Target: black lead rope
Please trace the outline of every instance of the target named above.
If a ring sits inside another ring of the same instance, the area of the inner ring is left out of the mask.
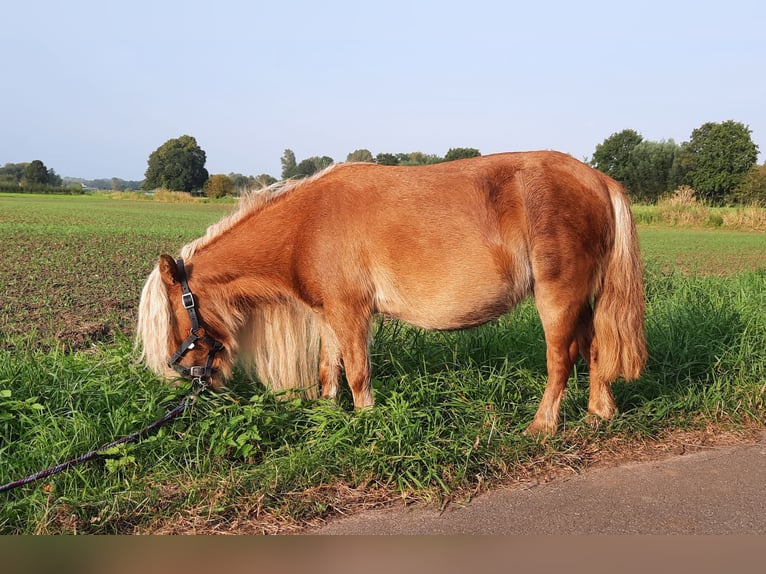
[[[189,287],[183,259],[179,258],[177,262],[182,290],[182,305],[187,310],[192,325],[190,333],[179,349],[168,359],[168,365],[177,370],[182,376],[190,377],[198,387],[181,400],[179,404],[165,415],[141,430],[109,443],[80,456],[13,482],[0,486],[0,493],[19,487],[63,471],[71,467],[96,458],[106,454],[106,451],[119,445],[134,442],[168,422],[178,417],[197,396],[207,387],[212,375],[212,366],[216,354],[225,348],[222,343],[207,335],[198,335],[201,327],[196,310],[194,297]],[[188,367],[178,364],[186,352],[193,348],[198,340],[206,342],[210,347],[205,365]]]
[[[183,398],[177,406],[163,416],[139,431],[134,432],[124,437],[104,445],[85,454],[23,478],[0,486],[0,493],[22,486],[61,472],[69,468],[105,455],[107,451],[119,445],[134,442],[143,437],[170,421],[176,418],[185,411],[189,403],[195,399],[207,386],[199,380],[199,384],[195,390]]]

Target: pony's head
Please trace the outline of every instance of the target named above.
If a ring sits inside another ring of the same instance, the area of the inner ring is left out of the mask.
[[[169,380],[178,378],[179,374],[187,378],[200,379],[214,388],[221,388],[225,380],[231,376],[235,341],[216,317],[216,306],[213,300],[204,301],[208,292],[203,285],[195,285],[195,293],[190,290],[188,275],[181,259],[177,261],[168,255],[161,255],[159,263],[150,274],[143,288],[139,307],[136,342],[141,348],[141,358],[152,371]]]
[[[322,174],[297,182],[281,182],[266,189],[251,192],[242,197],[234,213],[207,228],[205,235],[181,248],[180,256],[188,262],[185,267],[168,255],[162,255],[144,285],[139,306],[136,341],[141,360],[154,372],[168,379],[178,379],[178,371],[193,378],[210,363],[210,375],[203,377],[213,388],[220,388],[232,374],[234,360],[238,359],[244,368],[272,390],[305,389],[305,396],[315,396],[318,378],[319,328],[315,313],[281,285],[265,280],[249,283],[250,291],[231,291],[232,269],[220,264],[225,256],[218,257],[216,238],[228,233],[244,235],[243,241],[253,241],[247,234],[252,230],[259,230],[259,225],[237,226],[247,217],[260,214],[292,190],[299,190]],[[204,261],[213,262],[213,267],[194,268],[204,250]],[[193,313],[188,307],[193,303]],[[194,315],[199,326],[194,325]],[[223,347],[216,349],[216,342]]]

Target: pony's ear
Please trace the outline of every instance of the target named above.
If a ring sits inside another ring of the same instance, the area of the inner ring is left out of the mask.
[[[166,254],[162,254],[160,257],[158,266],[162,280],[168,286],[172,286],[180,283],[179,270],[175,260],[170,256]]]

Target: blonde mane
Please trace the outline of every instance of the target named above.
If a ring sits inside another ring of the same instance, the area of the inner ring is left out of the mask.
[[[143,362],[155,373],[161,375],[172,375],[171,371],[167,365],[168,355],[168,346],[171,336],[174,319],[166,289],[161,278],[158,265],[154,266],[143,287],[139,305],[134,349],[140,352],[138,360]]]

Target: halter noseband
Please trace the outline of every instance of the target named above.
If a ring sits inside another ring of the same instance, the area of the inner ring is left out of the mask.
[[[182,375],[205,383],[209,381],[212,375],[212,365],[216,354],[224,348],[223,344],[208,335],[199,335],[198,333],[201,328],[195,307],[194,297],[188,285],[183,259],[179,258],[177,262],[180,283],[182,288],[182,305],[187,310],[192,326],[189,335],[168,361],[168,365]],[[186,352],[194,348],[197,341],[202,340],[210,345],[207,360],[205,366],[194,366],[188,367],[178,364]]]

